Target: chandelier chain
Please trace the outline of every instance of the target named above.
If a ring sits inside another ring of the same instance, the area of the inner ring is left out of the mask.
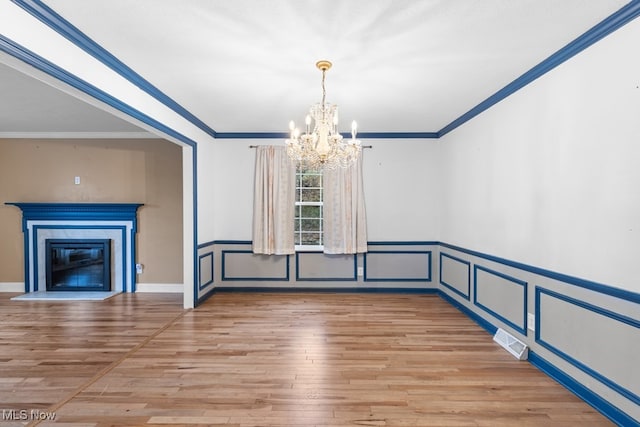
[[[324,111],[324,106],[326,103],[326,94],[325,83],[326,69],[323,68],[322,71],[322,93],[323,91],[322,99],[322,103],[323,109]]]

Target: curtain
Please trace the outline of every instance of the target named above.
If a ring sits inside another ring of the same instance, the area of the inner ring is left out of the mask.
[[[272,254],[281,255],[294,253],[294,214],[295,192],[295,167],[288,157],[285,146],[258,146],[256,150],[253,217],[253,252],[257,254]]]
[[[363,188],[362,165],[362,155],[360,155],[355,163],[347,168],[339,168],[324,171],[324,252],[330,254],[351,254],[367,252],[366,215]]]

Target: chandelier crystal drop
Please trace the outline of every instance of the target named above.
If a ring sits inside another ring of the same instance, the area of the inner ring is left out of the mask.
[[[330,61],[323,60],[316,63],[316,67],[322,71],[322,101],[312,106],[305,120],[305,131],[302,135],[292,120],[289,125],[290,137],[285,142],[289,157],[304,167],[312,169],[334,169],[340,167],[345,168],[354,163],[360,154],[362,149],[361,142],[356,139],[357,131],[357,124],[353,120],[351,130],[351,139],[345,139],[338,131],[338,109],[337,105],[326,103],[325,77],[327,71],[332,65]]]

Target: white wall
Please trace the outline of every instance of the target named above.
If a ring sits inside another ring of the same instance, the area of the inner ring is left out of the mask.
[[[363,140],[364,145],[372,145],[373,149],[364,149],[364,180],[368,225],[368,236],[370,241],[387,240],[437,240],[439,223],[438,213],[439,181],[438,141],[432,140],[372,140]],[[216,240],[251,240],[254,166],[255,150],[249,149],[248,145],[283,144],[278,140],[216,140],[213,146],[213,155],[209,163],[214,175],[210,190],[216,195],[213,222]],[[206,219],[200,218],[201,223]]]
[[[640,245],[640,113],[640,56],[637,52],[640,35],[640,20],[635,20],[441,139],[442,180],[443,184],[441,240],[448,243],[636,292],[640,290],[638,252]]]

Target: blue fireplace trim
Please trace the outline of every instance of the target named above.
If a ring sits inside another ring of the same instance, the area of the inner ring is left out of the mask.
[[[108,221],[133,221],[133,232],[137,232],[137,209],[144,204],[136,203],[34,203],[6,202],[5,205],[13,205],[19,207],[23,213],[23,231],[26,230],[27,221],[32,220],[75,220],[80,221],[85,220]]]
[[[130,239],[131,245],[131,257],[130,261],[132,264],[130,282],[130,291],[134,293],[136,289],[135,270],[134,265],[136,257],[135,235],[137,231],[137,209],[145,204],[139,203],[59,203],[37,202],[5,202],[5,205],[12,205],[22,209],[22,229],[24,234],[25,266],[25,292],[29,292],[30,283],[29,278],[30,273],[29,269],[30,255],[28,248],[30,243],[28,225],[29,221],[126,221],[131,223]],[[123,269],[123,273],[126,277],[126,266],[127,260],[125,255]],[[123,291],[126,292],[127,281],[123,278]],[[52,225],[45,228],[55,228],[59,225]],[[38,229],[44,226],[36,226],[34,236]],[[108,226],[99,226],[96,228],[112,228]],[[123,235],[123,246],[126,240]]]

